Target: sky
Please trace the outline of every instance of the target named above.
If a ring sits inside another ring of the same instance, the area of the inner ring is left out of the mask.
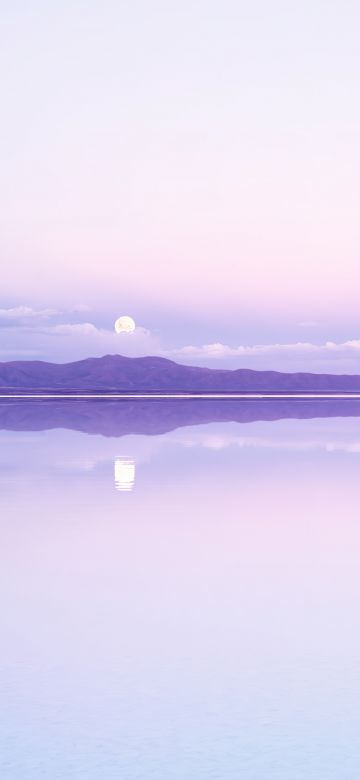
[[[1,8],[0,61],[2,124],[1,134],[0,233],[1,271],[0,302],[0,360],[39,358],[62,362],[104,353],[161,354],[179,361],[221,367],[247,367],[360,373],[360,328],[358,311],[360,224],[359,218],[360,50],[358,44],[360,9],[357,0],[305,0],[301,4],[280,0],[130,0],[54,0],[13,0]],[[113,322],[121,314],[133,315],[138,327],[132,336],[114,335]]]

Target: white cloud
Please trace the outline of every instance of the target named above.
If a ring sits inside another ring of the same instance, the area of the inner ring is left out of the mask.
[[[88,322],[83,323],[66,323],[57,325],[47,329],[48,333],[73,336],[71,335],[96,336],[103,332],[107,331],[100,331],[96,326]]]
[[[233,347],[219,343],[207,344],[200,346],[195,346],[189,345],[176,350],[172,350],[170,354],[185,355],[200,358],[207,357],[220,358],[231,357],[254,356],[283,353],[296,354],[313,353],[318,354],[326,352],[350,350],[349,351],[360,351],[360,340],[350,340],[339,344],[329,341],[324,344],[319,345],[308,342],[300,342],[284,344],[279,343],[248,346],[241,345]]]
[[[35,319],[47,319],[58,314],[57,310],[48,308],[48,309],[37,310],[25,305],[14,307],[7,309],[0,309],[0,319],[8,321]]]
[[[183,363],[221,368],[250,368],[256,370],[273,370],[287,372],[305,372],[347,374],[360,374],[360,338],[338,343],[330,341],[321,344],[317,344],[307,341],[301,341],[293,343],[283,343],[232,346],[220,343],[205,344],[200,346],[188,345],[178,349],[163,351],[163,355]]]
[[[132,334],[118,334],[111,330],[100,328],[90,322],[81,323],[64,323],[48,326],[38,331],[37,342],[41,344],[43,353],[48,360],[54,359],[62,362],[90,357],[98,357],[108,354],[121,354],[127,356],[142,356],[161,353],[161,348],[156,338],[147,330],[139,325]]]
[[[123,346],[130,345],[136,346],[145,341],[151,341],[153,337],[150,331],[138,325],[133,333],[126,333],[124,332],[119,334],[112,330],[100,328],[90,322],[82,323],[64,323],[46,328],[46,332],[50,334],[57,334],[71,336],[75,336],[92,337],[96,339],[106,339],[116,345],[117,351],[120,344]]]

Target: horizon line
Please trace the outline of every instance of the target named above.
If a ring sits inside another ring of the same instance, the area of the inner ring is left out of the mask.
[[[288,393],[274,392],[224,393],[114,393],[18,393],[4,394],[0,393],[0,400],[62,400],[69,399],[92,400],[180,400],[192,399],[207,400],[252,400],[273,399],[278,400],[283,399],[294,400],[298,399],[323,400],[331,399],[340,400],[360,400],[360,392],[351,392],[346,393],[298,392]]]

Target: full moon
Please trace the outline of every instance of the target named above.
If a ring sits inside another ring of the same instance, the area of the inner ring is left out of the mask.
[[[114,326],[116,333],[130,333],[134,332],[135,328],[135,323],[133,319],[129,316],[120,316],[115,322]]]

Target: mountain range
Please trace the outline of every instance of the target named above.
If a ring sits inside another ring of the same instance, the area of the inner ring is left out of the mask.
[[[53,392],[156,393],[252,392],[360,392],[360,376],[304,373],[284,373],[273,371],[258,371],[247,369],[227,370],[188,366],[160,357],[143,357],[131,358],[118,355],[108,355],[100,358],[88,358],[80,361],[62,364],[39,361],[16,361],[0,363],[0,392],[4,394]]]

